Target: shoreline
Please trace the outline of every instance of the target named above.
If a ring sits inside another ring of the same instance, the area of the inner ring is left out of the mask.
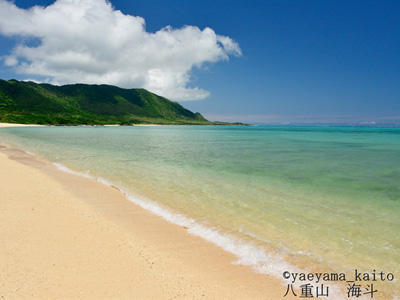
[[[276,278],[255,273],[250,267],[231,263],[238,258],[215,245],[189,233],[184,227],[172,224],[127,200],[121,192],[94,180],[60,171],[54,165],[16,149],[2,146],[0,150],[1,186],[15,188],[11,191],[2,187],[2,196],[5,200],[4,223],[1,229],[5,245],[23,244],[25,250],[36,249],[39,256],[25,256],[7,246],[2,260],[7,264],[2,268],[8,270],[0,289],[2,295],[16,298],[30,295],[34,298],[64,298],[103,299],[105,295],[118,298],[137,297],[167,299],[175,297],[181,298],[280,299],[285,291],[284,282]],[[33,278],[46,278],[44,282],[25,283]],[[107,244],[107,255],[98,251]],[[34,218],[38,207],[42,219]],[[71,253],[79,257],[79,261],[71,259]],[[29,183],[41,180],[38,186]],[[87,289],[80,282],[90,283]],[[34,239],[27,239],[26,231],[30,232],[29,236]],[[24,192],[17,187],[25,186]],[[95,273],[88,274],[88,269]],[[51,260],[54,255],[59,258]],[[81,237],[82,231],[87,233]],[[88,245],[87,238],[92,242]],[[66,276],[62,281],[60,276]]]
[[[45,125],[33,124],[27,124],[11,123],[1,123],[0,121],[0,128],[13,127],[38,127],[43,126]]]
[[[68,126],[72,127],[83,126],[88,126],[115,127],[123,126],[138,127],[142,127],[175,126],[253,126],[255,125],[247,124],[234,124],[236,123],[228,124],[158,124],[148,123],[150,124],[141,123],[128,125],[114,124],[97,124],[89,125],[85,124],[67,125],[56,125],[48,124],[44,125],[38,124],[32,124],[10,123],[1,123],[0,121],[0,128],[15,127],[32,127],[53,126]]]
[[[117,191],[119,195],[129,202],[131,206],[142,207],[149,214],[153,217],[160,218],[164,225],[167,222],[171,222],[175,227],[182,228],[191,236],[200,237],[202,241],[223,250],[227,254],[233,258],[226,263],[231,264],[239,264],[248,270],[264,273],[264,280],[278,279],[275,289],[282,289],[286,288],[287,280],[282,280],[282,272],[285,270],[297,272],[321,272],[344,270],[331,268],[329,264],[320,262],[315,265],[315,259],[300,261],[289,255],[285,251],[277,253],[272,249],[268,248],[268,245],[264,245],[257,240],[247,239],[247,236],[235,235],[230,235],[229,231],[220,231],[211,225],[202,223],[187,216],[151,201],[144,195],[137,197],[134,190],[128,191],[117,183],[108,182],[106,173],[104,177],[90,176],[89,173],[76,171],[60,164],[54,163],[35,154],[17,149],[25,149],[21,146],[13,146],[8,148],[12,152],[19,152],[23,158],[20,162],[25,163],[29,162],[29,166],[38,167],[34,162],[35,160],[48,165],[54,170],[48,174],[52,179],[57,179],[64,187],[69,192],[72,188],[74,194],[82,188],[75,188],[75,184],[66,184],[65,177],[59,178],[60,173],[67,174],[80,177],[79,178],[95,182],[103,187],[110,188]],[[107,218],[111,217],[112,221],[119,224],[122,222],[121,217],[127,208],[119,209],[119,217],[114,219],[115,215],[108,215],[108,210],[111,206],[109,202],[105,205],[106,209],[98,205],[100,200],[96,199],[100,194],[98,190],[96,195],[90,196],[93,199],[88,199],[88,194],[79,194],[77,197],[93,206],[94,210],[105,214]],[[339,297],[346,288],[345,284],[330,285],[330,288],[335,290],[333,299],[345,297]],[[384,295],[391,298],[389,295],[394,295],[389,292],[380,290],[379,300]],[[44,164],[38,171],[48,171],[49,168],[44,168]],[[284,261],[274,259],[274,253],[278,254],[277,258],[282,258]],[[117,204],[115,198],[111,197],[113,203],[112,207]],[[125,226],[130,231],[134,230],[130,225]],[[141,224],[135,222],[135,226],[141,228]],[[164,237],[156,237],[156,239],[163,241]],[[156,196],[150,199],[158,199]],[[188,264],[194,262],[188,260]],[[197,257],[192,258],[196,261]],[[147,224],[147,218],[144,222]],[[132,222],[129,219],[127,223]],[[133,213],[128,217],[132,217]],[[285,264],[289,262],[289,266]]]

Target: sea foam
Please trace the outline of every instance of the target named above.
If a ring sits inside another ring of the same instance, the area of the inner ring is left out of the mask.
[[[272,276],[282,280],[282,285],[288,285],[282,278],[283,271],[287,271],[299,273],[306,272],[284,260],[280,255],[269,253],[263,247],[255,245],[248,241],[244,241],[230,234],[222,232],[222,231],[209,225],[204,225],[194,219],[179,213],[174,212],[150,200],[145,200],[133,195],[123,188],[117,186],[108,180],[101,177],[89,175],[89,172],[81,172],[73,170],[59,163],[52,162],[61,171],[91,179],[110,187],[117,187],[129,201],[154,214],[161,217],[171,223],[187,228],[188,233],[201,238],[216,245],[225,251],[237,256],[237,259],[231,263],[236,264],[249,266],[257,273],[259,273]],[[337,285],[330,285],[330,293],[335,299],[344,298],[344,294]]]

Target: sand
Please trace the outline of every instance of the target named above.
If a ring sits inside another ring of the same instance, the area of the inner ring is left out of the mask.
[[[280,280],[256,273],[249,267],[232,264],[237,258],[216,246],[188,233],[185,228],[172,224],[131,203],[117,190],[92,180],[60,171],[51,164],[21,151],[2,145],[0,149],[0,299],[277,299],[281,300],[286,288]]]
[[[9,123],[0,123],[0,128],[5,127],[33,127],[42,126],[44,125],[32,124],[25,124]]]

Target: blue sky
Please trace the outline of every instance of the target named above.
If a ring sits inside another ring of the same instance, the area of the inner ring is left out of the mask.
[[[241,57],[228,52],[229,60],[219,59],[215,62],[204,62],[200,68],[194,66],[190,72],[190,81],[186,82],[187,87],[198,87],[210,93],[205,99],[181,102],[185,107],[202,113],[211,119],[234,121],[250,121],[270,123],[355,122],[400,123],[400,13],[400,2],[396,1],[188,1],[123,1],[111,0],[113,7],[127,15],[139,16],[145,19],[147,32],[155,32],[168,25],[177,28],[187,25],[197,26],[201,30],[208,26],[219,35],[227,36],[237,43],[242,53]],[[2,35],[0,39],[0,56],[8,56],[17,43],[36,43],[34,39],[25,39],[18,35],[11,37]],[[2,63],[0,77],[4,79],[43,78],[24,74],[16,74],[16,70]],[[55,1],[26,1],[16,0],[15,4],[22,9],[35,5],[50,5]]]

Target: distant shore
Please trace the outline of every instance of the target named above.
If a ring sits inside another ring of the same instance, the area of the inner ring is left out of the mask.
[[[103,126],[107,127],[122,126],[139,126],[143,127],[160,126],[252,126],[248,124],[241,124],[237,123],[227,124],[223,123],[219,124],[146,124],[142,123],[138,124],[123,125],[117,124],[110,124],[94,125],[80,124],[82,125],[77,124],[71,125],[54,125],[50,124],[46,125],[36,124],[30,124],[10,123],[0,123],[0,128],[9,127],[28,127],[49,126]]]
[[[0,123],[0,128],[5,127],[35,127],[42,126],[44,125],[34,124],[25,124],[9,123]]]
[[[92,180],[60,171],[54,165],[14,148],[0,144],[0,197],[2,202],[0,232],[0,241],[4,249],[0,253],[0,266],[3,271],[0,287],[0,295],[8,299],[190,299],[280,299],[285,291],[280,279],[254,273],[250,267],[231,264],[236,258],[216,246],[188,233],[185,228],[170,223],[129,202],[119,191]],[[1,127],[17,125],[2,125]]]

